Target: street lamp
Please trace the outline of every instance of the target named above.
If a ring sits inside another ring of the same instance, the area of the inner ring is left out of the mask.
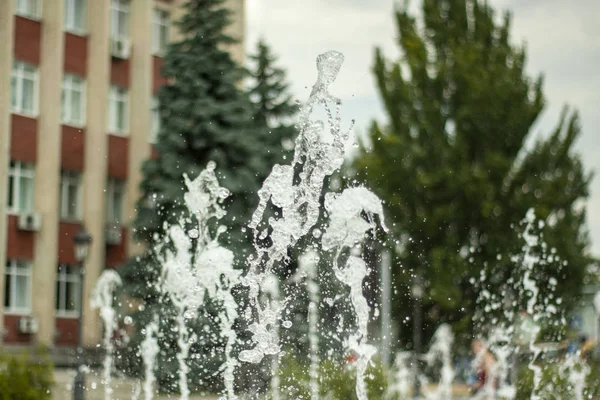
[[[79,232],[73,237],[74,247],[75,259],[79,266],[80,279],[79,290],[79,311],[78,326],[77,359],[77,370],[74,382],[73,391],[73,400],[84,400],[84,395],[85,377],[82,370],[84,362],[83,357],[82,329],[83,323],[83,318],[84,282],[85,270],[84,265],[89,253],[90,246],[92,241],[92,237],[86,230],[84,226],[82,225]]]
[[[419,399],[421,395],[421,389],[419,377],[419,363],[421,348],[422,313],[421,303],[424,293],[423,283],[422,282],[421,271],[416,270],[413,277],[413,284],[411,289],[411,293],[414,300],[413,331],[413,394],[414,398]]]

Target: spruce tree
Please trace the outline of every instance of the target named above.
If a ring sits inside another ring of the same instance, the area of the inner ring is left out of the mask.
[[[145,252],[123,266],[124,294],[140,305],[132,314],[134,331],[121,359],[126,372],[141,375],[143,367],[138,351],[145,327],[158,315],[160,323],[160,351],[158,359],[157,379],[162,390],[177,391],[177,344],[173,321],[174,311],[166,296],[162,295],[157,287],[161,271],[154,249],[156,243],[164,242],[166,233],[165,224],[174,224],[182,217],[189,217],[183,198],[185,188],[183,173],[193,179],[213,160],[217,166],[216,172],[221,185],[232,193],[223,206],[228,214],[219,222],[230,229],[219,237],[236,255],[239,268],[251,245],[244,228],[258,200],[256,194],[262,180],[270,172],[269,154],[279,151],[271,146],[268,129],[253,121],[254,107],[247,94],[239,87],[245,71],[232,60],[226,48],[235,41],[223,32],[230,21],[230,11],[224,7],[224,0],[188,0],[182,18],[175,23],[182,39],[169,45],[165,56],[162,75],[168,78],[168,82],[158,93],[161,128],[155,145],[158,156],[145,162],[143,166],[142,196],[137,204],[137,214],[133,225],[135,238],[145,245]],[[219,382],[217,370],[223,360],[222,339],[217,334],[214,310],[220,305],[207,302],[205,309],[189,322],[192,331],[197,333],[198,341],[191,346],[189,385],[192,390],[207,386],[216,389],[213,383]]]
[[[253,117],[256,124],[260,127],[267,127],[269,134],[267,135],[270,147],[277,149],[283,148],[285,152],[277,151],[271,152],[270,159],[271,164],[286,162],[283,157],[291,155],[296,129],[293,123],[293,118],[298,110],[298,105],[293,102],[286,79],[285,70],[276,66],[277,59],[265,41],[261,39],[257,45],[256,52],[249,56],[252,66],[249,71],[251,78],[248,93],[255,106],[255,111]]]
[[[534,208],[537,216],[548,221],[544,232],[546,241],[567,264],[551,263],[537,271],[547,279],[554,278],[560,283],[556,290],[566,311],[577,303],[589,260],[586,250],[589,243],[584,223],[586,208],[581,206],[587,197],[591,176],[584,168],[572,145],[580,134],[578,115],[565,109],[553,133],[531,141],[533,125],[543,111],[545,103],[541,77],[533,79],[525,74],[526,47],[512,45],[509,40],[511,16],[506,14],[500,23],[487,2],[464,0],[423,0],[422,17],[418,20],[403,9],[395,13],[402,57],[398,62],[390,60],[377,48],[373,70],[388,119],[386,124],[374,122],[353,166],[358,176],[385,201],[388,221],[392,221],[396,252],[392,270],[395,288],[394,313],[405,345],[411,343],[413,304],[411,289],[414,275],[422,276],[425,290],[423,301],[424,329],[427,337],[442,322],[452,322],[457,331],[469,332],[478,289],[473,284],[482,268],[488,269],[488,290],[495,291],[513,268],[509,255],[519,246],[517,226],[529,208]]]

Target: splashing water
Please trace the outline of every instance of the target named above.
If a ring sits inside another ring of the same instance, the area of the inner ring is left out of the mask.
[[[334,173],[342,164],[349,132],[341,130],[340,101],[329,93],[328,87],[335,80],[343,61],[343,54],[333,51],[320,55],[317,59],[318,77],[307,103],[300,111],[299,134],[296,140],[294,157],[291,165],[275,165],[259,191],[259,204],[249,224],[254,233],[256,254],[248,260],[249,270],[243,281],[249,288],[251,305],[254,309],[255,320],[250,327],[254,347],[240,352],[239,360],[257,364],[266,355],[276,355],[279,351],[279,345],[276,339],[276,313],[267,305],[261,305],[258,296],[265,278],[273,271],[274,265],[287,259],[287,250],[293,246],[317,224],[320,208],[320,200],[326,177]],[[336,258],[333,266],[336,277],[350,288],[350,299],[356,315],[357,331],[345,340],[345,347],[358,355],[357,366],[356,394],[360,400],[367,399],[364,375],[371,357],[375,352],[375,348],[367,344],[367,327],[370,309],[362,291],[362,282],[367,273],[366,263],[358,257],[357,246],[364,238],[366,231],[376,228],[373,218],[375,213],[383,220],[382,206],[380,200],[365,188],[351,188],[340,194],[328,193],[325,198],[325,208],[330,218],[328,227],[322,238],[322,250],[335,252]],[[323,122],[310,120],[313,107],[319,103],[325,104],[332,142],[324,142],[320,136],[324,128]],[[269,202],[280,209],[280,218],[269,218],[264,227],[263,218]],[[258,246],[258,238],[264,237],[269,227],[272,244],[268,249]],[[352,255],[342,264],[340,257],[343,249],[355,250],[357,255]],[[332,114],[326,102],[333,102],[336,106],[336,115]],[[361,217],[362,211],[369,215],[368,223]]]
[[[413,379],[411,372],[410,362],[412,358],[412,353],[407,351],[402,352],[398,352],[395,357],[394,366],[391,372],[391,382],[389,383],[388,394],[387,398],[396,398],[395,395],[401,399],[409,399],[410,397],[411,390]]]
[[[263,293],[268,297],[265,301],[270,302],[270,308],[276,312],[275,319],[280,319],[279,313],[281,309],[281,296],[279,288],[279,280],[275,274],[271,274],[263,281]],[[271,392],[272,400],[280,400],[279,391],[280,386],[279,371],[279,356],[274,356],[271,361]],[[279,343],[279,329],[278,324],[275,324],[273,329],[274,339]]]
[[[310,358],[309,383],[311,400],[318,400],[319,396],[318,366],[319,362],[318,352],[319,350],[319,338],[317,328],[319,314],[318,310],[319,304],[319,286],[316,280],[318,276],[318,271],[319,255],[313,251],[308,251],[299,258],[299,271],[307,277],[306,283],[307,287],[309,301],[308,312],[308,331]]]
[[[234,257],[232,252],[218,244],[218,236],[227,229],[219,225],[215,235],[210,232],[209,225],[212,219],[220,219],[226,214],[219,204],[229,196],[229,191],[219,186],[215,173],[216,163],[209,162],[206,169],[195,179],[191,180],[184,174],[185,182],[188,190],[185,194],[184,199],[188,209],[195,218],[196,226],[186,232],[186,221],[182,218],[177,225],[166,227],[171,246],[166,249],[162,262],[162,288],[178,311],[176,320],[177,326],[179,352],[177,356],[179,367],[179,384],[182,400],[188,400],[190,393],[187,380],[189,369],[187,362],[191,345],[198,340],[195,334],[190,334],[186,320],[195,318],[200,308],[204,303],[206,295],[222,306],[218,316],[221,334],[226,339],[225,350],[226,361],[223,366],[223,377],[226,395],[230,398],[235,398],[234,387],[234,372],[237,362],[231,353],[238,337],[232,327],[237,315],[237,304],[230,290],[238,281],[241,272],[233,268]],[[157,245],[156,253],[161,254],[164,244]]]
[[[526,216],[525,220],[527,224],[522,236],[525,243],[523,247],[522,262],[525,269],[525,273],[522,281],[524,290],[530,293],[530,297],[527,303],[527,313],[533,316],[533,321],[537,322],[541,316],[536,312],[535,308],[539,291],[536,280],[532,278],[535,266],[539,264],[540,259],[538,255],[533,254],[532,249],[539,244],[539,238],[531,232],[535,221],[535,213],[533,209],[529,209]],[[537,393],[542,377],[542,369],[535,363],[542,350],[534,343],[541,328],[536,324],[530,337],[529,349],[533,354],[528,365],[529,369],[533,371],[534,375],[533,380],[533,388],[531,398],[533,400],[542,399]]]
[[[105,388],[104,393],[105,400],[110,400],[112,396],[112,386],[111,388],[114,346],[111,339],[117,325],[116,320],[116,312],[113,306],[114,293],[117,288],[122,285],[122,281],[119,275],[115,270],[108,269],[103,271],[97,282],[91,297],[91,306],[95,309],[99,309],[104,326],[103,344],[106,354],[103,365],[103,383]]]
[[[560,372],[564,375],[566,375],[568,380],[572,387],[573,391],[573,396],[575,400],[584,400],[584,391],[587,377],[590,372],[590,367],[581,357],[581,351],[579,350],[574,354],[568,355],[564,363],[560,368]]]
[[[145,338],[141,344],[140,349],[145,368],[145,377],[143,386],[144,396],[144,400],[152,400],[154,393],[155,374],[156,362],[156,358],[160,350],[158,343],[157,336],[159,331],[158,318],[155,317],[154,321],[147,325],[145,329]]]
[[[448,400],[452,398],[452,383],[454,379],[454,370],[452,366],[452,347],[454,340],[454,335],[449,324],[441,324],[434,334],[429,351],[424,355],[424,359],[430,367],[434,366],[437,360],[441,360],[442,364],[441,371],[441,375],[437,389],[429,393],[425,393],[426,399],[437,400]]]

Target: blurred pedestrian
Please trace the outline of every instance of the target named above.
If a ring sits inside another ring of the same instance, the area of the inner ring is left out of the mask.
[[[494,372],[497,361],[493,354],[489,350],[482,339],[474,339],[471,344],[471,349],[475,357],[472,365],[474,374],[470,381],[470,389],[473,394],[473,398],[490,400],[495,399],[497,384]]]

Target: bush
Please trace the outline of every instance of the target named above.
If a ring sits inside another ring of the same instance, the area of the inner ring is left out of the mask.
[[[53,382],[53,366],[46,352],[39,351],[31,357],[25,356],[13,356],[4,354],[0,354],[0,400],[42,400],[51,399],[51,389]]]
[[[574,388],[568,378],[568,372],[560,369],[564,366],[564,361],[558,360],[554,362],[549,362],[539,365],[542,369],[542,377],[537,394],[543,399],[548,398],[568,399],[573,397],[574,393]],[[585,381],[585,385],[583,393],[584,398],[595,399],[600,398],[600,367],[597,362],[588,364],[590,370]],[[516,388],[517,388],[516,400],[523,400],[530,399],[533,387],[533,372],[525,365],[519,372]],[[581,365],[575,367],[575,371],[580,371]]]
[[[356,370],[347,365],[326,360],[319,363],[319,378],[320,398],[335,400],[350,400],[357,399],[355,392]],[[280,398],[285,399],[310,399],[309,376],[309,364],[298,362],[295,357],[289,355],[282,358],[279,371],[280,387]],[[387,388],[387,375],[381,364],[373,363],[367,371],[365,379],[369,398],[382,399]]]

